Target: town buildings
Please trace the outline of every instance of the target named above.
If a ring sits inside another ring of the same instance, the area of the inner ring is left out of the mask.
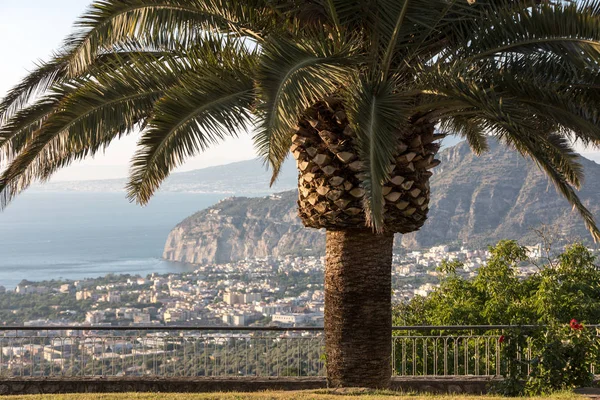
[[[54,296],[61,296],[62,301],[52,309],[63,323],[95,325],[164,325],[239,326],[273,325],[286,326],[319,326],[323,324],[324,301],[323,283],[324,257],[290,257],[250,259],[231,263],[191,266],[191,271],[164,275],[152,274],[145,277],[124,275],[57,283],[47,282],[36,283],[28,282],[18,285],[14,291],[0,292],[0,297],[11,293],[25,296],[35,294],[50,299]],[[456,272],[465,276],[474,276],[490,255],[487,250],[473,250],[462,247],[437,246],[428,249],[397,254],[393,258],[393,300],[398,303],[416,296],[425,296],[438,286],[440,272],[437,268],[443,260],[461,261],[461,270]],[[532,256],[539,257],[542,248],[538,245],[528,248]],[[49,316],[36,315],[37,321],[51,321]],[[19,320],[17,311],[12,320],[21,324],[27,320]],[[523,266],[521,273],[525,275],[532,271]]]

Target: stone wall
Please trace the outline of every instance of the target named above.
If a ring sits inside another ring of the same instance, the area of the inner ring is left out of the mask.
[[[327,385],[325,378],[318,377],[310,378],[169,378],[124,377],[119,378],[58,378],[13,378],[0,380],[0,395],[14,395],[52,393],[100,393],[133,392],[252,392],[270,390],[303,390],[326,389]],[[478,394],[487,392],[493,380],[483,378],[394,378],[392,384],[394,390],[406,392],[445,393],[461,393]]]
[[[498,382],[497,379],[482,377],[406,377],[404,378],[396,377],[392,379],[392,389],[403,392],[412,392],[442,394],[450,393],[471,394],[485,394],[489,392],[494,382]]]

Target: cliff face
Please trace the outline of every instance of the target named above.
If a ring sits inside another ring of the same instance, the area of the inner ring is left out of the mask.
[[[261,198],[232,198],[224,200],[209,209],[198,212],[181,223],[169,234],[163,256],[168,260],[200,264],[210,262],[222,263],[246,258],[265,257],[269,255],[280,256],[289,254],[318,255],[324,251],[324,235],[322,231],[304,228],[298,218],[295,204],[297,196],[295,190]]]
[[[577,213],[573,211],[535,164],[494,141],[490,141],[490,151],[479,157],[474,155],[464,142],[442,152],[439,157],[442,161],[431,180],[432,199],[429,219],[420,231],[397,237],[397,245],[412,248],[427,247],[440,244],[463,243],[475,247],[483,246],[505,238],[517,239],[526,243],[538,240],[531,230],[543,224],[551,225],[568,237],[589,239],[589,235]],[[178,225],[170,234],[165,247],[164,259],[192,263],[223,262],[270,255],[279,256],[288,254],[315,255],[324,253],[324,232],[303,228],[296,214],[296,191],[291,191],[264,198],[231,198],[191,216]],[[587,177],[580,195],[583,201],[596,216],[600,215],[600,165],[582,158]]]
[[[551,226],[566,236],[590,240],[589,235],[577,212],[573,211],[567,201],[557,193],[553,185],[533,162],[494,140],[490,140],[490,151],[479,156],[473,154],[466,143],[461,143],[442,152],[440,156],[442,163],[434,172],[431,182],[432,199],[430,205],[429,220],[421,231],[402,236],[402,245],[406,247],[426,247],[439,244],[456,243],[466,243],[472,246],[484,246],[502,239],[517,239],[525,242],[540,241],[531,230],[545,224]],[[596,216],[600,216],[600,165],[582,157],[585,174],[585,181],[579,194],[583,202]]]

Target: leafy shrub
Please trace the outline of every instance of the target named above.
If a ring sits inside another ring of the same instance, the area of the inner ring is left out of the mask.
[[[500,393],[506,395],[545,395],[554,392],[593,385],[594,377],[589,367],[597,362],[599,354],[598,341],[595,329],[587,328],[573,319],[569,325],[555,323],[549,325],[544,329],[526,332],[516,329],[507,334],[508,338],[502,348],[503,372],[504,380],[497,385],[496,390]],[[521,357],[526,347],[531,357],[530,361]]]
[[[525,393],[530,395],[545,394],[556,391],[588,386],[593,383],[594,377],[589,369],[597,355],[597,349],[595,329],[587,329],[573,320],[569,327],[562,324],[551,324],[543,334],[534,336],[531,341],[531,349],[533,356],[531,362],[531,373],[526,381]]]
[[[460,262],[443,262],[437,270],[443,274],[439,288],[426,297],[415,296],[410,302],[396,306],[394,317],[396,325],[539,325],[538,329],[521,329],[515,328],[501,332],[488,332],[489,335],[500,335],[499,372],[494,369],[491,373],[501,374],[505,378],[496,389],[505,395],[542,394],[591,385],[593,377],[589,368],[600,356],[600,350],[596,330],[585,326],[577,321],[593,324],[600,322],[600,270],[595,264],[596,258],[584,245],[576,243],[567,247],[556,257],[548,258],[535,274],[524,278],[518,276],[518,267],[527,261],[527,250],[513,241],[502,241],[490,249],[491,254],[486,265],[481,267],[477,276],[473,280],[456,272],[462,268]],[[457,349],[470,354],[466,345]],[[423,349],[418,348],[415,354],[421,354]],[[468,362],[476,363],[473,355]]]

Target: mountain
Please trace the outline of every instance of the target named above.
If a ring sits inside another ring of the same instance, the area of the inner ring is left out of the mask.
[[[432,198],[430,205],[430,218],[422,230],[402,236],[402,245],[408,247],[426,247],[439,244],[457,242],[479,247],[507,238],[531,243],[540,240],[532,230],[545,224],[552,227],[561,235],[572,238],[591,239],[578,213],[574,211],[565,199],[559,195],[553,185],[535,163],[494,140],[490,140],[490,151],[477,157],[464,142],[442,152],[439,157],[442,162],[431,179]],[[579,195],[583,202],[596,216],[600,216],[600,165],[585,158],[580,158],[585,172],[585,181]]]
[[[490,151],[480,156],[474,155],[466,143],[462,142],[441,152],[439,157],[442,162],[431,179],[432,198],[429,219],[421,231],[397,237],[397,245],[414,249],[442,244],[465,244],[471,247],[482,247],[504,238],[517,239],[525,243],[536,243],[539,239],[531,230],[545,224],[557,228],[559,233],[570,238],[580,237],[588,241],[589,236],[579,216],[558,193],[535,164],[495,141],[490,139]],[[324,232],[303,228],[296,214],[296,191],[291,191],[260,198],[229,198],[210,208],[194,214],[175,227],[168,237],[163,256],[169,260],[194,263],[221,262],[271,255],[300,254],[311,255],[322,254],[324,249]],[[581,159],[587,178],[580,194],[583,201],[595,215],[600,215],[600,165],[586,159]]]
[[[295,163],[289,161],[284,164],[277,182],[273,187],[269,187],[271,172],[267,170],[261,161],[257,159],[252,159],[219,166],[211,167],[185,172],[175,173],[168,177],[159,190],[162,192],[201,193],[222,193],[252,195],[263,195],[295,188],[298,174]],[[35,186],[35,191],[47,191],[110,192],[124,192],[127,179],[116,179],[54,182]]]

